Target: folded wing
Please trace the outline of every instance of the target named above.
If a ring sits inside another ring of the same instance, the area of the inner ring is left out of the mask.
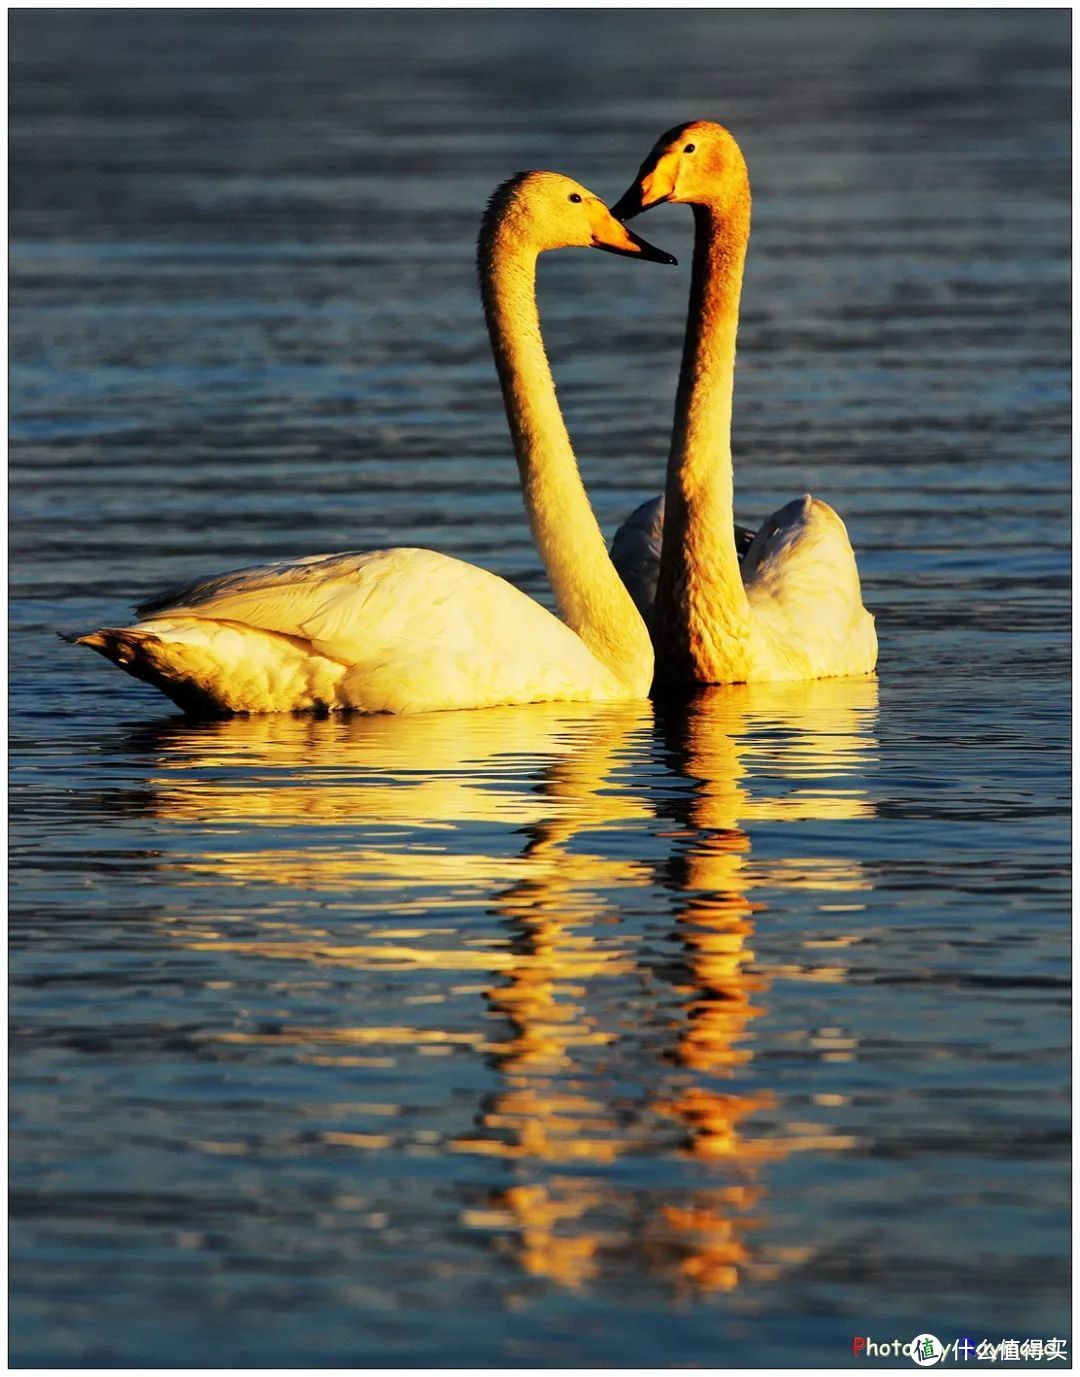
[[[175,637],[183,627],[216,623],[290,639],[290,647],[307,644],[312,655],[342,666],[331,705],[374,711],[408,712],[559,699],[608,699],[621,696],[611,674],[561,621],[508,582],[480,568],[426,549],[397,548],[368,553],[349,552],[257,566],[174,588],[139,605],[140,624],[150,628],[168,625]]]

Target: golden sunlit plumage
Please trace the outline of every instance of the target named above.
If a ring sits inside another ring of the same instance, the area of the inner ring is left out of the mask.
[[[663,135],[614,211],[625,218],[665,202],[690,203],[695,216],[695,246],[690,305],[663,507],[641,508],[618,534],[612,555],[652,625],[659,683],[728,683],[811,679],[868,673],[876,665],[877,643],[873,618],[863,607],[857,567],[843,522],[830,506],[805,494],[766,519],[740,564],[734,534],[731,426],[736,338],[743,271],[750,230],[750,186],[744,156],[728,131],[708,121],[693,121]]]
[[[652,679],[652,648],[647,630],[613,568],[585,491],[560,411],[540,332],[535,281],[538,253],[566,246],[594,247],[659,261],[674,261],[632,234],[584,187],[552,172],[523,173],[497,189],[483,222],[478,248],[483,302],[531,524],[563,621],[492,573],[432,551],[408,548],[317,556],[251,568],[177,588],[141,604],[136,626],[103,629],[77,639],[130,674],[156,686],[187,711],[202,714],[267,713],[303,709],[345,709],[399,714],[546,701],[605,701],[644,697]]]

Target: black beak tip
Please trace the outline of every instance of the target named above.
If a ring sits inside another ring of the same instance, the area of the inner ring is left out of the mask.
[[[619,200],[616,204],[611,207],[612,214],[621,221],[626,221],[641,213],[642,209],[639,197],[634,194],[635,189],[631,187]]]
[[[649,261],[676,266],[678,261],[673,255],[643,239],[631,230],[627,229],[625,231],[630,240],[642,257]]]

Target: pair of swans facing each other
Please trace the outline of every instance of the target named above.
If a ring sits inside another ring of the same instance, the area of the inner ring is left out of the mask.
[[[664,508],[640,509],[618,535],[610,559],[578,472],[540,334],[535,278],[538,253],[563,246],[588,246],[667,263],[675,260],[635,236],[588,190],[554,173],[525,173],[497,189],[480,228],[479,257],[482,298],[532,532],[552,584],[561,620],[496,575],[432,551],[409,549],[318,556],[248,569],[171,590],[138,606],[137,626],[104,629],[79,638],[131,674],[155,685],[187,712],[223,714],[320,708],[402,713],[551,701],[609,701],[646,696],[652,683],[655,639],[658,683],[696,683],[815,678],[868,672],[877,658],[873,621],[862,607],[857,572],[843,524],[830,508],[807,497],[780,510],[749,543],[742,571],[732,512],[730,421],[738,301],[749,226],[749,186],[741,154],[727,130],[697,121],[662,138],[616,210],[626,218],[665,200],[694,203],[697,228],[691,301]],[[697,151],[692,132],[705,153],[687,174],[681,165]]]

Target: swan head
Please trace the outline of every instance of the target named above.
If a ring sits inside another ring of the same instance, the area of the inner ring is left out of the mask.
[[[481,249],[487,243],[515,241],[523,249],[537,253],[565,247],[589,247],[666,264],[677,264],[673,256],[645,241],[622,224],[600,198],[570,178],[548,171],[530,171],[521,173],[499,186],[493,194],[483,220],[480,235]]]
[[[746,200],[750,194],[746,163],[738,144],[727,129],[711,121],[695,120],[678,126],[661,136],[643,163],[635,180],[611,210],[618,219],[628,219],[659,204],[680,203],[707,205],[722,211]]]

